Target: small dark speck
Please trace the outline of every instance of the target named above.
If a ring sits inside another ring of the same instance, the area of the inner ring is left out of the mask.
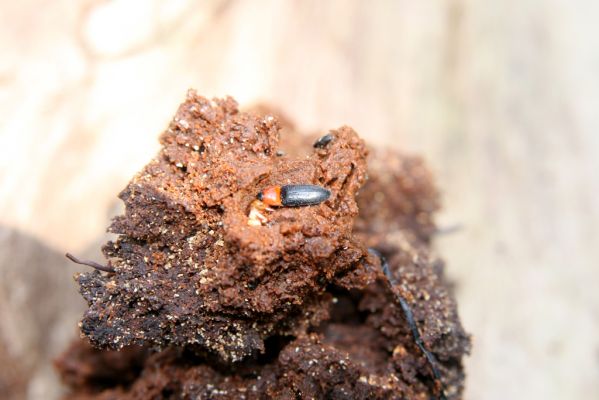
[[[285,155],[285,152],[281,150],[277,150],[275,154],[277,155],[275,156],[281,157]]]
[[[313,146],[315,148],[322,148],[326,147],[334,138],[334,135],[329,133],[323,136],[316,141]]]

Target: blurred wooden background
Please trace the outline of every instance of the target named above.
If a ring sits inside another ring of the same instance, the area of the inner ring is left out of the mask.
[[[81,305],[69,275],[77,269],[59,257],[66,250],[98,257],[102,233],[119,206],[115,196],[134,173],[157,151],[157,138],[190,86],[208,96],[234,95],[243,105],[263,100],[278,106],[305,130],[320,132],[348,123],[370,142],[424,155],[435,172],[444,195],[444,209],[439,218],[440,226],[462,225],[460,232],[438,238],[436,247],[448,262],[448,273],[455,282],[463,324],[474,336],[473,354],[468,360],[467,399],[570,399],[594,397],[599,391],[599,206],[599,2],[589,0],[305,1],[160,1],[142,0],[84,1],[0,0],[0,337],[0,357],[32,379],[25,387],[29,398],[53,398],[60,392],[48,362],[73,334]],[[0,378],[9,374],[5,363]]]

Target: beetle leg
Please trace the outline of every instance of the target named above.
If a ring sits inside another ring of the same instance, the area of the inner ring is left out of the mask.
[[[268,222],[267,217],[262,213],[265,211],[273,211],[273,209],[269,207],[263,202],[259,200],[255,200],[251,202],[248,218],[248,225],[253,226],[260,226]]]

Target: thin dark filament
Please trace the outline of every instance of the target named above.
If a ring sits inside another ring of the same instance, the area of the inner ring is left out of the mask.
[[[414,341],[427,360],[431,368],[435,380],[435,384],[438,385],[440,391],[439,398],[441,400],[446,400],[440,372],[437,367],[437,360],[431,352],[427,350],[423,342],[411,309],[406,300],[398,293],[393,290],[397,283],[390,270],[389,265],[385,257],[377,249],[369,249],[369,251],[380,259],[381,263],[381,267],[391,287],[392,291],[395,295],[400,305],[413,337]]]
[[[68,259],[77,264],[89,266],[98,270],[106,272],[113,273],[115,272],[114,268],[100,264],[90,260],[81,260],[69,253],[64,254]]]

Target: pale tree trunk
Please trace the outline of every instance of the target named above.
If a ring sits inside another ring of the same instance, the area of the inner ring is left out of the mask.
[[[14,250],[56,254],[96,249],[89,255],[99,257],[98,244],[116,204],[116,194],[157,149],[157,138],[190,86],[207,96],[233,95],[244,105],[263,100],[280,108],[305,131],[324,131],[347,123],[373,144],[424,154],[437,176],[445,198],[440,226],[461,225],[460,232],[437,239],[437,249],[448,262],[448,273],[455,281],[460,310],[466,327],[474,335],[473,354],[468,360],[467,399],[548,399],[585,398],[599,391],[599,292],[594,290],[599,278],[597,241],[599,220],[599,34],[597,26],[599,3],[585,0],[329,1],[202,1],[30,1],[0,3],[0,222],[4,227],[2,276],[16,276],[36,257],[12,257]],[[48,282],[42,293],[55,310],[64,306],[74,328],[79,305],[71,300],[75,290],[68,277],[74,271],[59,263],[66,280],[48,279],[39,259],[32,275],[19,274],[19,285],[0,285],[0,325],[13,324],[0,330],[13,358],[23,357],[25,370],[34,358],[39,366],[29,393],[57,393],[48,361],[68,339],[56,324],[37,318],[36,291],[18,286],[30,279]],[[15,336],[19,329],[46,329],[50,323],[54,342],[45,342],[35,335]],[[15,315],[16,304],[30,304],[31,310]]]

